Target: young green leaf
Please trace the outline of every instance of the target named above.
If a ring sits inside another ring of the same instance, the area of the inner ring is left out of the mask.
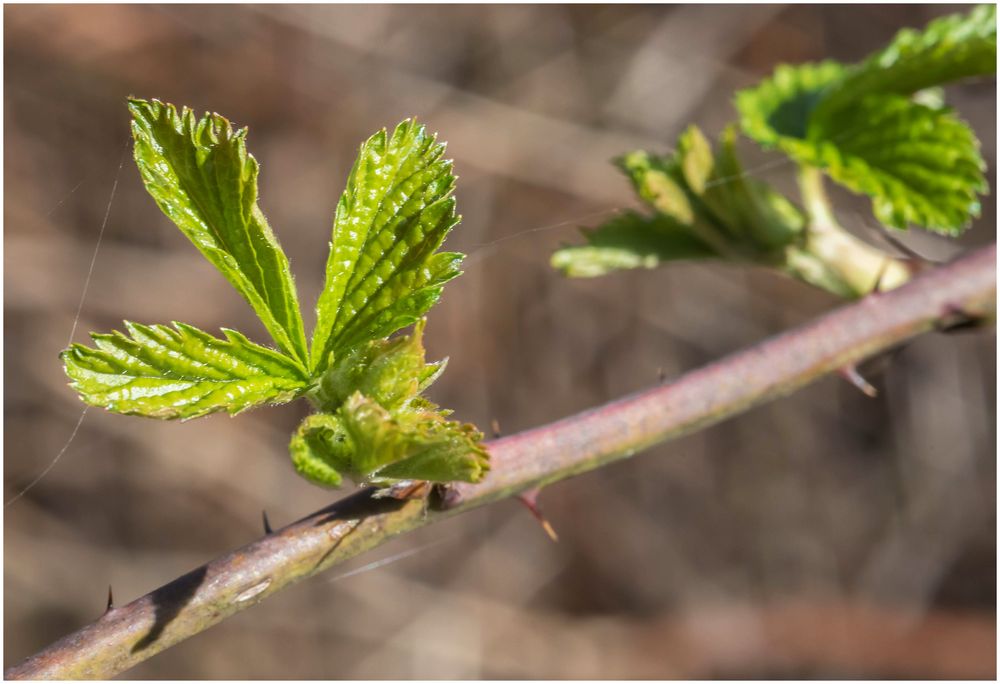
[[[348,443],[342,423],[336,415],[327,413],[316,413],[307,416],[293,434],[289,446],[289,451],[293,465],[301,476],[317,485],[334,488],[341,486],[343,478],[342,473],[352,473],[353,444]]]
[[[368,340],[385,337],[420,318],[438,300],[444,283],[460,274],[459,265],[463,255],[436,251],[449,231],[458,223],[454,199],[450,197],[454,184],[451,161],[442,158],[445,147],[413,120],[404,120],[389,136],[384,129],[367,140],[362,146],[336,210],[324,289],[317,303],[317,324],[312,341],[311,369],[318,375],[326,369],[331,354],[348,350]]]
[[[582,230],[588,244],[564,247],[554,253],[551,259],[551,265],[571,277],[597,277],[613,271],[640,268],[654,268],[667,261],[712,258],[718,255],[691,233],[686,226],[663,214],[645,216],[633,211],[625,211],[594,230]]]
[[[993,74],[996,69],[996,5],[980,5],[966,15],[958,14],[945,16],[930,22],[922,32],[904,28],[889,45],[850,69],[826,93],[815,114],[816,120],[827,120],[867,95],[910,95],[925,89],[969,77]]]
[[[305,367],[308,361],[305,337],[296,291],[287,260],[257,203],[258,164],[245,148],[246,129],[233,130],[229,121],[217,114],[207,114],[199,120],[188,108],[177,111],[173,106],[154,100],[130,99],[135,159],[146,187],[163,211],[230,282],[251,305],[279,347]]]
[[[729,238],[730,243],[738,246],[737,252],[755,259],[766,260],[772,258],[801,235],[805,225],[805,218],[800,209],[783,195],[766,184],[748,176],[736,154],[736,131],[731,125],[723,133],[705,189],[699,196],[705,211]]]
[[[871,196],[874,216],[885,225],[899,229],[915,224],[943,234],[957,234],[981,211],[978,194],[989,191],[984,176],[985,163],[980,155],[978,143],[970,128],[947,108],[935,109],[921,105],[901,96],[868,96],[854,106],[844,110],[817,135],[819,142],[800,152],[799,161],[823,168],[833,179],[851,190]]]
[[[310,384],[298,365],[284,355],[256,344],[237,332],[223,329],[226,340],[221,340],[186,324],[174,323],[174,328],[162,325],[149,326],[125,322],[129,337],[117,331],[110,334],[91,334],[97,349],[75,344],[61,354],[72,386],[86,403],[120,413],[163,419],[187,419],[222,411],[235,414],[258,405],[286,403],[301,395]]]
[[[958,234],[979,211],[978,194],[988,191],[975,137],[966,125],[934,99],[931,88],[960,78],[996,73],[996,29],[995,6],[980,6],[967,15],[953,15],[932,22],[923,32],[901,31],[890,46],[857,65],[847,68],[832,62],[778,67],[773,76],[754,88],[740,92],[735,100],[744,132],[766,147],[777,147],[803,165],[818,166],[849,189],[871,196],[876,217],[890,227],[905,228],[911,223],[946,234]]]
[[[471,427],[446,420],[447,413],[419,395],[442,373],[444,362],[427,364],[421,336],[427,319],[420,319],[411,335],[369,341],[335,360],[309,395],[322,412],[305,419],[291,441],[290,450],[295,467],[305,477],[325,486],[338,486],[343,474],[360,484],[385,483],[393,479],[417,479],[445,482],[455,480],[478,481],[487,470],[487,455],[479,443],[483,435]]]
[[[482,435],[470,425],[446,420],[443,415],[429,406],[396,412],[390,412],[370,398],[355,391],[334,414],[316,414],[307,418],[293,437],[290,446],[293,463],[300,474],[314,482],[326,486],[339,486],[344,474],[359,484],[388,484],[395,480],[416,479],[440,482],[459,481],[478,482],[489,469],[487,452],[478,444]]]
[[[312,396],[322,411],[333,412],[345,402],[350,395],[357,391],[371,398],[390,411],[404,408],[436,379],[444,369],[446,361],[426,364],[422,337],[426,319],[420,319],[411,335],[401,335],[394,338],[370,341],[337,358],[321,378]]]

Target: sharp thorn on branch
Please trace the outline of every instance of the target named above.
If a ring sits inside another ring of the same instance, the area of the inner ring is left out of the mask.
[[[871,398],[875,398],[879,395],[877,389],[866,379],[858,372],[857,368],[853,363],[839,368],[837,373],[864,394]]]
[[[273,533],[273,530],[268,517],[266,510],[262,510],[262,522],[265,535],[269,535]]]
[[[545,517],[538,502],[538,497],[540,493],[540,488],[532,488],[518,495],[517,498],[529,511],[535,518],[549,537],[554,542],[558,542],[558,536],[551,524]]]
[[[114,609],[114,602],[113,595],[112,586],[113,585],[109,584],[107,598],[105,614],[109,612]]]
[[[490,423],[493,437],[495,439],[499,439],[501,436],[501,432],[499,423],[497,419],[493,418]]]
[[[658,381],[661,385],[666,379],[666,373],[663,367],[661,366],[657,368],[657,375]]]
[[[936,328],[939,332],[946,333],[952,333],[977,329],[983,325],[983,317],[974,315],[966,311],[961,307],[953,304],[948,304],[945,308],[944,314],[936,324]]]

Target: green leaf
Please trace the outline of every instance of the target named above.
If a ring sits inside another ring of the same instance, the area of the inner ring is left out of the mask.
[[[342,423],[336,415],[318,413],[307,416],[293,435],[289,446],[289,450],[294,467],[300,475],[318,485],[335,488],[342,484],[342,473],[352,472],[351,458],[353,451],[353,445],[349,444]]]
[[[296,469],[310,480],[328,486],[339,486],[343,474],[360,484],[388,484],[395,480],[414,479],[441,482],[462,481],[478,483],[489,469],[487,452],[478,444],[482,435],[470,425],[445,420],[440,412],[424,408],[393,413],[359,392],[354,392],[334,415],[316,414],[307,418],[293,437],[290,449]]]
[[[438,300],[444,283],[460,274],[459,267],[463,254],[435,252],[449,231],[459,222],[451,194],[454,184],[451,161],[442,158],[444,146],[411,119],[399,124],[390,137],[384,129],[363,144],[336,210],[324,289],[317,303],[317,323],[312,342],[311,368],[317,375],[325,370],[331,354],[353,348],[368,340],[385,337],[420,318]]]
[[[959,234],[980,211],[978,194],[989,191],[983,173],[986,165],[980,155],[978,142],[969,127],[946,108],[936,109],[917,104],[901,96],[868,96],[844,111],[819,134],[822,141],[800,153],[800,161],[822,167],[831,178],[852,190],[871,196],[874,216],[885,225],[899,229],[915,224],[943,234]]]
[[[685,184],[681,162],[677,156],[662,157],[643,151],[635,151],[625,155],[616,162],[632,182],[638,196],[663,215],[681,224],[689,224],[693,222],[695,214]]]
[[[551,259],[551,265],[571,277],[596,277],[618,270],[641,268],[654,268],[667,261],[710,258],[718,256],[714,251],[693,235],[684,225],[665,215],[644,216],[627,210],[596,229],[583,231],[587,241],[586,245],[565,247],[555,252]]]
[[[677,152],[684,180],[692,192],[697,195],[703,194],[711,178],[714,166],[713,153],[709,142],[697,126],[690,125],[678,139]]]
[[[756,259],[767,258],[781,250],[802,234],[806,221],[800,209],[769,185],[749,177],[736,155],[736,130],[730,126],[724,132],[708,179],[700,196],[706,214],[710,215],[740,253]]]
[[[337,358],[321,378],[315,393],[317,403],[323,411],[332,412],[339,408],[353,392],[360,392],[391,411],[406,407],[408,403],[435,380],[444,369],[446,361],[426,365],[422,336],[427,319],[421,319],[416,325],[413,334],[394,338],[370,341]]]
[[[222,411],[235,414],[258,405],[285,403],[301,395],[309,384],[297,364],[282,354],[254,343],[236,331],[222,329],[226,339],[222,340],[185,324],[174,323],[174,328],[162,325],[149,326],[125,322],[129,337],[116,331],[110,334],[91,334],[97,349],[75,344],[61,354],[72,386],[87,404],[102,407],[114,412],[163,419],[187,419]]]
[[[819,166],[837,182],[872,198],[874,215],[886,225],[902,229],[911,223],[945,234],[958,234],[979,211],[978,194],[988,191],[977,142],[971,130],[935,99],[934,87],[960,78],[996,73],[996,23],[994,6],[980,6],[967,15],[953,15],[933,21],[924,31],[902,30],[888,47],[855,66],[845,67],[832,62],[778,67],[773,76],[754,88],[740,92],[735,99],[745,133],[766,147],[778,147],[801,164]]]
[[[247,152],[245,144],[246,129],[234,130],[229,121],[217,114],[207,114],[199,120],[188,108],[177,111],[173,106],[153,100],[130,99],[135,159],[146,187],[163,211],[230,282],[251,305],[279,347],[304,366],[308,360],[304,331],[294,284],[287,260],[257,203],[258,162]]]
[[[740,91],[736,94],[735,103],[740,116],[740,125],[745,134],[765,147],[779,147],[792,156],[806,145],[805,140],[809,126],[809,117],[829,87],[844,75],[846,68],[837,62],[827,61],[815,64],[779,65],[771,77],[764,80],[753,88]]]
[[[867,95],[910,95],[924,89],[969,77],[994,74],[996,70],[996,5],[980,5],[967,14],[953,14],[934,20],[922,31],[907,29],[900,31],[888,46],[848,70],[828,92],[816,112],[817,120],[829,119]]]

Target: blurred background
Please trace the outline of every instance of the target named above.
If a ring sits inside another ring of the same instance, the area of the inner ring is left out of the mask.
[[[266,341],[250,309],[160,212],[143,189],[128,152],[127,94],[215,110],[250,129],[249,148],[261,163],[261,204],[291,260],[307,315],[320,289],[332,214],[360,140],[413,114],[446,139],[460,177],[457,195],[464,219],[447,246],[470,254],[465,273],[431,313],[426,340],[430,358],[451,357],[430,397],[486,430],[495,418],[504,434],[530,428],[668,379],[820,315],[838,304],[831,296],[767,272],[694,263],[579,282],[562,278],[547,265],[552,250],[636,199],[609,159],[633,148],[666,151],[689,122],[714,136],[735,117],[730,97],[786,61],[863,58],[905,26],[917,26],[961,6],[79,6],[4,6],[4,501],[50,464],[80,420],[82,405],[66,384],[57,353],[66,347],[105,213],[109,217],[73,340],[132,321],[235,327]],[[718,426],[545,490],[541,501],[561,540],[554,545],[522,506],[508,500],[401,538],[354,562],[296,586],[137,667],[129,678],[406,678],[995,677],[996,654],[996,345],[993,331],[923,337],[863,367],[881,393],[873,401],[835,377]],[[59,464],[4,514],[4,666],[8,666],[102,614],[109,583],[120,606],[259,534],[262,508],[279,527],[339,497],[295,476],[287,455],[287,439],[308,407],[296,405],[172,424],[90,410]],[[948,100],[977,131],[995,189],[996,85],[985,78],[948,88]],[[974,229],[958,241],[908,234],[901,239],[929,258],[942,259],[995,239],[995,199],[989,195]],[[835,191],[843,222],[860,236],[882,246],[866,201]],[[745,143],[744,162],[756,175],[793,194],[792,169]],[[345,578],[340,575],[384,558],[396,561]]]

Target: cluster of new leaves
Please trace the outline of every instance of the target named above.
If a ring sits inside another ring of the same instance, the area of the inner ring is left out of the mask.
[[[421,319],[412,335],[369,341],[334,361],[321,378],[314,395],[320,407],[334,408],[330,413],[324,410],[307,418],[294,435],[290,447],[293,461],[301,474],[321,484],[338,483],[341,474],[379,484],[402,479],[479,481],[486,469],[485,452],[477,445],[478,435],[471,426],[445,420],[448,414],[419,394],[443,372],[445,362],[426,364],[421,339],[424,323]]]
[[[996,7],[979,6],[967,15],[950,15],[930,23],[923,32],[904,30],[885,48],[852,67],[832,62],[779,67],[771,78],[737,95],[736,103],[744,133],[763,145],[780,149],[802,165],[820,167],[836,182],[871,198],[875,217],[889,227],[903,229],[912,224],[946,234],[959,234],[980,211],[978,195],[988,190],[983,174],[984,166],[973,131],[943,104],[939,93],[926,91],[959,79],[996,73]]]
[[[833,62],[779,67],[770,78],[736,96],[742,132],[767,148],[779,148],[804,169],[819,169],[841,185],[871,197],[876,218],[888,226],[902,229],[911,224],[950,234],[960,232],[979,211],[978,194],[987,191],[977,140],[969,127],[944,106],[939,85],[966,77],[996,73],[996,7],[982,6],[965,15],[948,16],[933,22],[923,31],[902,30],[888,47],[852,67]],[[587,244],[563,248],[554,254],[551,263],[569,276],[598,276],[613,270],[656,266],[666,261],[711,258],[771,266],[847,298],[865,293],[856,276],[844,276],[856,265],[831,263],[829,253],[851,260],[851,252],[877,265],[870,250],[827,221],[814,226],[793,203],[767,185],[748,179],[735,154],[735,130],[727,127],[715,154],[697,129],[689,128],[668,156],[633,151],[618,161],[643,201],[655,211],[650,216],[628,210],[598,228],[584,231]]]
[[[680,138],[673,154],[660,156],[641,151],[631,152],[617,161],[630,180],[638,195],[656,211],[650,216],[627,210],[595,230],[584,230],[588,244],[563,248],[553,255],[552,264],[568,275],[576,277],[598,276],[613,270],[641,267],[652,268],[666,261],[684,259],[749,259],[757,261],[777,260],[782,250],[799,237],[805,224],[803,213],[783,196],[764,184],[746,176],[735,154],[735,132],[731,127],[725,131],[718,151],[714,153],[698,127],[690,126]]]
[[[470,426],[445,420],[447,414],[419,395],[441,372],[444,364],[425,364],[421,335],[424,315],[439,298],[444,283],[460,274],[461,254],[436,251],[456,223],[451,160],[443,159],[444,146],[411,119],[401,123],[390,136],[384,129],[363,144],[336,211],[325,285],[316,306],[317,326],[308,346],[294,283],[286,258],[257,204],[257,161],[245,150],[246,129],[236,130],[217,113],[198,119],[192,112],[156,101],[129,100],[137,164],[146,187],[164,212],[251,305],[280,349],[264,348],[237,332],[224,329],[225,341],[185,324],[147,326],[126,322],[127,333],[92,334],[96,349],[74,344],[61,355],[73,387],[86,403],[120,413],[167,419],[186,419],[222,411],[234,414],[258,405],[284,403],[305,395],[321,412],[306,419],[289,446],[298,471],[320,485],[339,486],[343,473],[360,483],[386,483],[398,478],[479,481],[489,466],[479,433]],[[414,335],[388,339],[395,331],[417,322]]]

